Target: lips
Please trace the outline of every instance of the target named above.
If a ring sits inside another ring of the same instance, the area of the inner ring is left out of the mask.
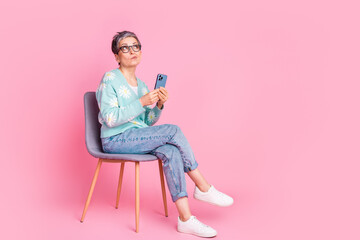
[[[134,59],[138,57],[136,56],[135,56],[130,59]]]

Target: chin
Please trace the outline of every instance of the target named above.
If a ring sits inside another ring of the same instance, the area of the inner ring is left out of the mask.
[[[138,67],[136,66],[140,63],[135,63],[137,64],[130,64],[126,66],[128,67]]]
[[[136,66],[141,62],[139,61],[136,62],[131,64],[131,65]]]

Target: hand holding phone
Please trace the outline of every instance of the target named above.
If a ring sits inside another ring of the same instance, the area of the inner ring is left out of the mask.
[[[159,101],[158,92],[160,90],[154,90],[144,95],[139,99],[141,104],[143,105],[141,106],[146,106],[151,105],[156,102]]]
[[[158,106],[161,110],[163,104],[168,100],[168,93],[166,89],[166,88],[160,87],[159,89],[158,95],[159,97]]]

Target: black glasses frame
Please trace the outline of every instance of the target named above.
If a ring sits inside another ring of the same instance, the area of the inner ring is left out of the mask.
[[[133,44],[135,45],[122,46],[118,49],[120,50],[124,53],[126,53],[130,51],[130,47],[134,52],[137,52],[141,50],[141,45],[139,44]],[[140,49],[136,50],[132,47],[137,46],[139,46],[137,47]],[[124,51],[123,48],[126,47],[129,49],[126,51]]]

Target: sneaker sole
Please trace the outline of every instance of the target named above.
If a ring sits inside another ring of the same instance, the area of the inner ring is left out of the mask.
[[[180,230],[182,229],[178,227],[177,230],[178,232],[187,234],[191,234],[196,236],[209,238],[214,237],[218,234],[213,235],[211,234],[200,234],[190,231],[184,230]]]

